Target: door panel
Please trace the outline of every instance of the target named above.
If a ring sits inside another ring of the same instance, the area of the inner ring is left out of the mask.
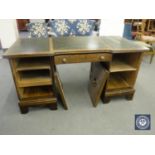
[[[91,99],[94,107],[96,107],[98,103],[102,93],[104,87],[109,74],[109,72],[101,65],[103,64],[96,62],[98,63],[92,63],[90,75],[90,79],[88,88]]]
[[[54,69],[56,69],[54,73],[55,83],[56,83],[56,87],[58,91],[59,96],[61,100],[63,106],[66,111],[68,108],[66,100],[64,93],[63,86],[60,79],[59,75],[56,68]]]
[[[29,19],[17,19],[18,30],[20,31],[24,31],[27,30],[26,24],[29,23]]]

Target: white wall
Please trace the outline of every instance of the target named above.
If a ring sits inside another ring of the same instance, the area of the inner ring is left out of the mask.
[[[111,36],[121,36],[123,35],[124,25],[124,19],[101,19],[100,32],[99,31],[100,36],[105,36],[103,35],[108,36],[108,35]]]
[[[2,48],[9,48],[16,40],[19,36],[18,30],[17,28],[17,24],[15,19],[0,19],[0,39],[2,46]]]

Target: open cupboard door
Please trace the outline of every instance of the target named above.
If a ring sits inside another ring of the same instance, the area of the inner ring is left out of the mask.
[[[90,79],[88,89],[92,102],[94,107],[96,107],[99,101],[104,87],[107,79],[109,75],[109,74],[108,70],[103,67],[102,64],[97,62],[98,63],[92,63],[91,66]]]
[[[63,85],[62,84],[57,70],[55,66],[54,76],[55,80],[55,84],[57,89],[58,94],[61,100],[61,102],[65,110],[68,110],[68,108],[64,93],[63,89]]]

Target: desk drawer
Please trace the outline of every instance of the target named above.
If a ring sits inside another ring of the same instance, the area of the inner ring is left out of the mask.
[[[108,53],[100,53],[96,54],[75,54],[67,55],[55,56],[55,63],[58,64],[73,63],[88,62],[92,62],[107,61],[111,61],[112,57],[112,55]]]

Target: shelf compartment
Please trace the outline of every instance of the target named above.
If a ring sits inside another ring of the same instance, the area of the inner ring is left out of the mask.
[[[49,69],[50,71],[50,63],[49,58],[45,58],[47,57],[43,58],[22,58],[18,59],[16,69],[16,71],[20,71],[33,70]]]
[[[21,96],[22,99],[39,98],[51,97],[55,97],[54,92],[53,94],[52,86],[36,86],[34,87],[30,87],[20,88]]]
[[[137,71],[137,69],[140,63],[141,59],[141,53],[126,53],[124,54],[120,53],[118,54],[114,54],[112,60],[110,68],[111,73],[112,72],[122,72],[127,71],[125,72],[130,71]]]
[[[24,87],[35,86],[48,85],[52,84],[52,80],[50,76],[49,70],[35,70],[33,71],[23,71],[18,73],[19,75],[18,86],[20,87]]]
[[[131,65],[128,64],[120,60],[116,60],[112,61],[110,68],[110,72],[118,72],[131,71],[136,71],[136,68],[131,66]]]
[[[128,82],[127,82],[123,76],[121,76],[121,74],[120,74],[115,73],[111,74],[108,82],[107,89],[108,90],[115,90],[126,89],[131,88],[131,87]]]

